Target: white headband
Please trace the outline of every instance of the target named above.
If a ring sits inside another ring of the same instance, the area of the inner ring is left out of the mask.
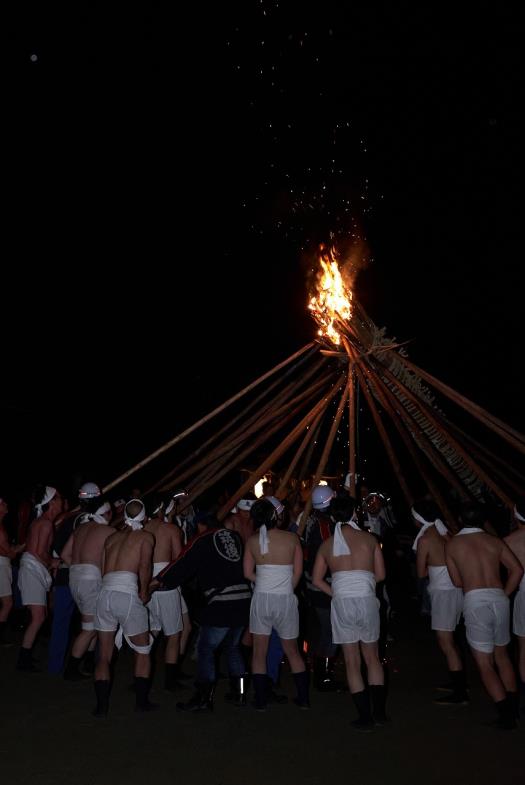
[[[417,549],[417,545],[419,540],[423,535],[431,526],[435,526],[438,532],[441,536],[445,536],[448,534],[448,530],[444,523],[438,518],[434,521],[426,521],[412,506],[411,513],[413,518],[422,524],[422,527],[415,539],[412,548],[415,552]]]
[[[255,500],[247,499],[241,499],[237,502],[237,506],[238,510],[249,511],[255,502]]]
[[[334,556],[349,555],[351,554],[351,550],[342,533],[342,523],[338,521],[334,533],[333,554]],[[352,528],[358,531],[362,531],[359,525],[354,520],[350,519],[347,523]]]
[[[41,517],[43,513],[43,506],[48,503],[53,499],[57,492],[55,488],[50,486],[46,486],[45,495],[41,502],[35,505],[35,508],[38,514],[38,517]]]
[[[128,515],[125,510],[124,518],[124,522],[134,530],[138,530],[143,528],[143,521],[145,520],[146,516],[144,505],[142,501],[138,499],[131,499],[126,505],[126,509],[131,502],[135,502],[139,503],[143,507],[140,511],[136,516],[132,517]]]
[[[268,543],[269,545],[268,531],[266,525],[263,524],[259,529],[259,544],[262,555],[268,553]]]
[[[522,516],[518,511],[516,505],[514,507],[514,514],[516,518],[520,521],[525,523],[525,517]]]
[[[109,521],[103,515],[111,511],[111,506],[108,502],[104,502],[94,513],[84,513],[78,521],[78,525],[91,521],[95,522],[102,525],[108,525]]]

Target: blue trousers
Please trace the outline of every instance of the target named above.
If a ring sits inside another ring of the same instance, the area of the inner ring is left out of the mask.
[[[276,631],[272,628],[267,654],[266,663],[267,673],[274,684],[277,684],[279,679],[279,668],[284,654],[280,639]]]
[[[244,628],[240,627],[221,627],[201,626],[198,646],[197,681],[201,683],[214,683],[216,679],[215,658],[215,651],[224,640],[228,664],[228,669],[230,677],[236,677],[244,675],[245,669],[243,660],[239,648],[239,644]]]
[[[51,634],[48,651],[48,672],[58,674],[62,672],[69,644],[71,620],[75,609],[75,604],[68,586],[55,586],[53,590],[54,603],[53,604],[53,616]]]

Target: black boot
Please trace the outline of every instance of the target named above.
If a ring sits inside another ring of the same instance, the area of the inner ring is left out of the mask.
[[[255,709],[261,712],[266,711],[267,703],[267,674],[253,674],[252,677],[255,695]]]
[[[288,699],[285,695],[275,692],[273,683],[270,677],[268,675],[266,678],[266,699],[267,703],[284,704],[288,702]]]
[[[32,649],[30,648],[21,647],[19,653],[17,665],[17,669],[22,671],[29,672],[40,672],[40,670],[35,664],[32,655]]]
[[[309,695],[309,674],[306,670],[298,673],[294,673],[293,675],[297,692],[297,697],[294,701],[298,707],[305,710],[310,708]]]
[[[199,711],[213,711],[213,701],[214,687],[213,683],[206,683],[196,683],[196,691],[189,701],[185,703],[180,702],[176,704],[177,710],[190,712]]]
[[[83,675],[93,676],[95,669],[96,662],[95,661],[95,650],[90,650],[85,653],[82,663],[80,671]]]
[[[5,622],[0,622],[0,647],[9,647],[15,645],[7,639],[6,634],[7,626],[7,622],[3,621]]]
[[[368,691],[365,689],[356,693],[352,693],[352,697],[358,712],[358,719],[352,722],[353,727],[358,730],[367,732],[373,730],[373,725],[370,708],[370,703]]]
[[[519,692],[513,692],[507,691],[507,699],[512,709],[515,719],[519,719],[520,717],[519,696]]]
[[[177,672],[177,680],[188,680],[194,678],[192,675],[183,671],[183,665],[185,660],[187,656],[186,650],[184,653],[179,653],[177,664],[178,667]]]
[[[458,671],[450,671],[450,681],[452,689],[451,693],[435,700],[434,703],[438,705],[464,705],[468,704],[469,700],[468,694],[466,688],[466,679],[464,670]]]
[[[165,663],[165,684],[164,689],[173,692],[179,689],[185,690],[188,689],[188,685],[184,684],[180,681],[180,667],[178,662],[176,663]]]
[[[515,715],[514,707],[508,697],[495,703],[496,708],[499,716],[497,723],[498,727],[505,730],[511,730],[516,728],[517,726]]]
[[[80,672],[80,666],[82,658],[78,658],[70,655],[68,662],[64,671],[64,679],[71,681],[80,681],[91,678],[87,675]]]
[[[386,689],[384,685],[370,685],[370,689],[372,708],[372,712],[374,723],[377,725],[382,725],[389,721],[389,719],[386,715],[385,711],[386,695]]]
[[[230,690],[225,695],[225,700],[238,706],[242,706],[246,705],[247,699],[248,676],[245,674],[241,676],[233,677],[229,677]]]
[[[158,707],[156,704],[150,703],[148,696],[151,684],[150,683],[150,679],[146,677],[134,677],[135,687],[136,703],[135,710],[141,712],[145,712],[157,709]]]
[[[95,680],[94,685],[97,702],[96,708],[92,713],[94,717],[101,718],[106,718],[108,713],[109,706],[110,680]]]

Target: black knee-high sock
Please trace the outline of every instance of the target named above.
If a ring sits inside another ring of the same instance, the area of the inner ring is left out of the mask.
[[[371,724],[372,720],[371,715],[369,694],[367,689],[352,694],[352,698],[358,711],[359,716],[358,721],[363,724]]]
[[[109,706],[110,680],[95,680],[94,685],[97,702],[97,705],[93,714],[98,717],[103,717],[107,716]]]

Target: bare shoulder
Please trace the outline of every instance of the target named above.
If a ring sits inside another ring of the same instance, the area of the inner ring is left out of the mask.
[[[143,540],[150,543],[154,545],[155,541],[155,537],[152,533],[148,531],[143,530],[135,533],[139,535],[139,536],[143,538]]]
[[[246,548],[252,551],[255,546],[258,543],[259,537],[258,533],[250,536],[246,542]]]

